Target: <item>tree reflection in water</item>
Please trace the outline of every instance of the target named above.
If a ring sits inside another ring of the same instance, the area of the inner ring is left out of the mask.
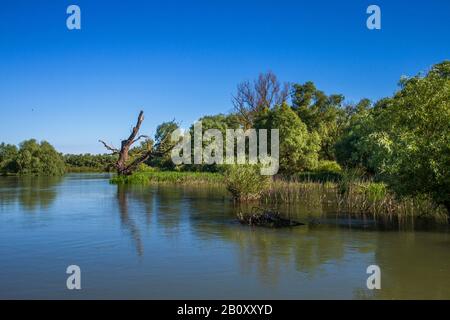
[[[282,229],[273,229],[243,226],[237,222],[236,215],[238,211],[249,211],[254,204],[243,206],[235,206],[221,193],[199,189],[190,196],[188,202],[192,227],[196,235],[204,239],[219,239],[236,245],[242,273],[250,274],[256,269],[261,279],[266,282],[276,283],[285,270],[290,270],[293,263],[296,270],[305,273],[310,277],[314,277],[320,270],[320,266],[328,262],[341,260],[345,255],[345,234],[341,232],[338,227],[308,225]],[[281,212],[305,222],[323,216],[323,208],[309,211],[304,211],[308,207],[291,205],[278,207]],[[308,212],[308,215],[302,214],[298,212]],[[317,232],[318,228],[322,232]]]
[[[127,191],[128,187],[120,185],[117,188],[117,196],[118,204],[120,215],[120,219],[122,227],[129,231],[137,252],[138,256],[142,256],[143,252],[143,246],[140,231],[133,217],[130,216],[129,202],[128,200],[129,194]]]
[[[48,209],[53,203],[57,195],[57,186],[63,181],[64,177],[46,177],[24,176],[19,177],[2,177],[0,180],[0,188],[3,192],[0,192],[0,209],[12,203],[17,203],[25,211],[33,212],[34,211]]]

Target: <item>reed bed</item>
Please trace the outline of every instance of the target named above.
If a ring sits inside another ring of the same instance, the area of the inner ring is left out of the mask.
[[[428,217],[446,221],[447,217],[445,209],[434,204],[430,199],[425,197],[407,198],[398,198],[391,192],[387,190],[382,193],[377,193],[373,189],[374,182],[360,182],[350,187],[350,189],[344,193],[340,193],[338,189],[335,194],[338,212],[343,212],[353,214],[369,214],[375,216],[384,216],[402,218],[407,219],[413,217]]]
[[[314,208],[322,208],[331,213],[358,215],[370,215],[377,217],[404,219],[419,217],[431,218],[438,220],[447,221],[447,213],[445,209],[434,205],[432,201],[425,197],[407,198],[399,199],[382,183],[359,179],[343,179],[339,181],[333,181],[319,182],[315,180],[291,178],[273,178],[269,184],[264,186],[258,182],[261,192],[257,199],[249,198],[249,200],[257,201],[269,205],[290,204],[301,203],[307,207]],[[152,184],[169,184],[199,186],[212,186],[225,187],[229,178],[220,173],[195,172],[153,171],[151,172],[139,172],[129,176],[116,176],[111,179],[111,183],[120,184],[135,184],[139,185]]]
[[[306,206],[320,206],[327,207],[327,211],[345,214],[360,215],[371,215],[375,217],[383,216],[388,217],[404,218],[417,217],[428,217],[444,221],[448,220],[445,208],[436,206],[429,198],[423,197],[398,199],[392,192],[391,193],[383,183],[378,183],[370,181],[363,181],[345,182],[345,187],[339,182],[317,182],[309,181],[281,180],[279,179],[272,182],[269,190],[264,193],[261,200],[266,203],[274,204],[303,202]]]

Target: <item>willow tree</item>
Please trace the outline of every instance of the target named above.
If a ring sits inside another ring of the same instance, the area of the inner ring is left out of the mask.
[[[434,65],[426,75],[420,74],[411,78],[403,78],[400,83],[402,88],[392,98],[388,100],[385,107],[376,119],[379,127],[370,137],[374,144],[383,151],[383,156],[377,156],[380,160],[378,166],[382,174],[386,175],[392,187],[401,195],[407,195],[414,196],[422,194],[430,195],[436,203],[445,206],[449,213],[450,219],[450,61],[445,61],[439,64]]]
[[[167,134],[161,137],[157,137],[156,144],[148,135],[139,135],[140,128],[144,119],[144,115],[143,111],[140,111],[136,124],[132,129],[132,131],[128,138],[121,141],[121,145],[120,149],[114,147],[109,145],[102,140],[98,140],[114,155],[119,155],[115,165],[118,175],[130,175],[137,169],[140,164],[158,157],[163,156],[170,152],[174,145],[175,144],[170,143],[170,134]],[[135,143],[142,139],[145,139],[143,145],[142,143],[143,148],[132,148],[140,150],[137,153],[133,153],[133,156],[130,155],[130,151]]]

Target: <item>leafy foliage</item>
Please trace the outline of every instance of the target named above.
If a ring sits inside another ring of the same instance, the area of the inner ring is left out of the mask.
[[[95,155],[91,154],[64,154],[64,160],[68,171],[75,172],[89,171],[93,171],[106,172],[114,170],[114,165],[118,157],[114,155],[104,154]]]
[[[1,142],[0,147],[0,174],[10,174],[17,173],[18,171],[17,161],[18,151],[17,146],[13,145],[2,143]]]
[[[318,152],[320,148],[320,136],[315,132],[309,133],[306,126],[292,109],[285,103],[270,110],[265,110],[256,121],[256,128],[275,129],[279,129],[280,153],[280,169],[281,173],[293,173],[308,170],[316,169],[318,162]]]
[[[160,148],[166,148],[170,142],[170,136],[172,132],[179,128],[178,124],[174,121],[166,122],[161,124],[157,127],[155,137],[156,145],[159,145]],[[164,155],[155,157],[149,161],[148,160],[148,165],[153,167],[157,167],[169,170],[173,170],[175,167],[174,163],[171,160],[170,153],[165,153]],[[145,150],[146,145],[142,143],[141,148]]]
[[[395,191],[397,195],[413,197],[429,196],[438,204],[444,205],[450,212],[450,61],[446,61],[432,67],[428,73],[409,78],[403,77],[400,81],[400,90],[392,97],[379,100],[372,109],[362,108],[352,115],[349,125],[336,145],[337,158],[341,164],[351,167],[362,167],[382,180],[388,183],[389,187]]]
[[[228,167],[225,173],[225,181],[226,187],[236,201],[240,201],[255,200],[260,198],[262,194],[268,190],[270,186],[270,176],[265,176],[260,174],[260,167],[257,165],[252,165],[248,164],[246,165],[232,165]]]
[[[378,164],[380,172],[399,195],[413,195],[428,194],[439,204],[443,204],[450,210],[450,61],[446,61],[433,67],[425,76],[419,75],[412,78],[403,78],[400,83],[401,89],[387,102],[385,107],[377,117],[378,129],[370,136],[383,152],[382,162]]]
[[[19,146],[19,149],[12,145],[7,145],[3,143],[0,146],[0,173],[5,174],[38,175],[56,176],[65,174],[65,166],[63,158],[54,148],[54,147],[45,141],[38,143],[35,139],[31,139],[22,142]]]
[[[346,122],[346,113],[342,105],[344,100],[344,96],[339,94],[334,94],[327,96],[324,92],[317,89],[312,81],[304,84],[294,84],[292,92],[292,108],[306,125],[310,132],[316,132],[321,137],[319,154],[321,159],[330,160],[335,160],[334,146],[342,131]]]

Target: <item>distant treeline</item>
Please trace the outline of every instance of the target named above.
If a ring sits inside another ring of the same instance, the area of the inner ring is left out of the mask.
[[[6,175],[9,174],[34,175],[42,175],[55,176],[64,174],[66,170],[64,160],[61,154],[57,152],[53,146],[46,141],[38,142],[34,139],[32,139],[21,142],[18,147],[14,145],[4,143],[0,144],[0,174]]]
[[[63,155],[57,152],[53,146],[45,141],[39,142],[33,139],[21,142],[18,147],[14,145],[2,143],[0,145],[0,174],[5,175],[19,174],[20,175],[40,175],[55,176],[62,175],[67,172],[104,172],[114,170],[115,156],[106,154],[101,155],[83,154],[69,154]]]
[[[104,172],[115,171],[115,163],[117,160],[117,156],[113,155],[105,154],[91,154],[65,154],[63,157],[66,167],[67,171],[72,172],[91,172],[93,171]]]

